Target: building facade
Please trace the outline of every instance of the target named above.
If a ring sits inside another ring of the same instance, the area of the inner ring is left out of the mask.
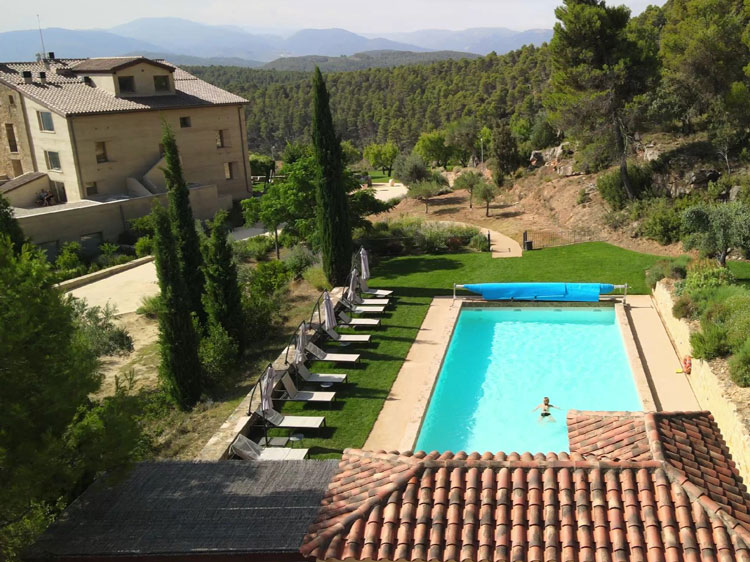
[[[51,52],[47,58],[34,63],[0,63],[0,192],[10,201],[26,234],[36,243],[55,244],[89,235],[96,224],[97,211],[91,207],[116,203],[121,215],[138,215],[152,204],[142,198],[164,198],[165,188],[161,139],[164,122],[175,132],[185,176],[198,217],[207,218],[251,194],[244,113],[245,99],[211,85],[166,62],[139,57],[76,59],[55,59]],[[102,210],[101,238],[107,238],[127,227],[110,222],[111,211]],[[87,220],[80,226],[88,232],[78,232],[76,216],[85,208]]]

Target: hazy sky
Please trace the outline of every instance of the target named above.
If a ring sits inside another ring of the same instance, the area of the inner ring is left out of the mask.
[[[7,4],[0,19],[0,31],[36,28],[36,14],[40,14],[42,27],[89,28],[106,28],[141,17],[174,16],[210,24],[231,24],[248,28],[284,28],[288,29],[340,27],[362,33],[415,30],[428,28],[461,29],[472,27],[506,27],[519,30],[552,26],[555,20],[554,9],[562,0],[374,0],[170,0],[29,0]],[[645,0],[620,0],[638,13],[651,3]]]

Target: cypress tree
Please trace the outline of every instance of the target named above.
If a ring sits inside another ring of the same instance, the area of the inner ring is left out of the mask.
[[[154,251],[156,268],[161,292],[161,305],[159,313],[159,337],[161,360],[159,374],[166,391],[181,409],[189,409],[199,400],[201,392],[201,371],[198,353],[198,340],[193,323],[190,306],[190,294],[181,271],[175,237],[167,212],[158,203],[153,210],[155,227],[154,238]]]
[[[233,259],[232,248],[228,240],[228,230],[226,224],[227,215],[226,211],[219,211],[214,218],[210,237],[205,247],[204,263],[205,287],[203,298],[203,305],[206,312],[209,325],[214,324],[221,325],[227,333],[237,344],[241,352],[244,346],[244,326],[242,312],[241,294],[238,281],[236,264]]]
[[[166,166],[163,170],[168,191],[169,205],[169,218],[172,224],[179,261],[179,265],[182,276],[187,286],[190,310],[196,314],[201,322],[205,322],[205,312],[203,308],[201,299],[203,291],[204,279],[202,268],[202,258],[199,239],[196,232],[195,223],[189,199],[189,191],[182,171],[177,144],[173,133],[165,122],[162,128],[163,132],[162,141]]]
[[[316,67],[313,82],[313,104],[312,137],[316,160],[319,168],[319,175],[316,192],[318,225],[322,256],[323,268],[330,283],[335,286],[344,285],[351,264],[352,244],[351,231],[348,214],[348,203],[345,189],[343,160],[340,142],[334,130],[329,103],[329,96],[319,68]]]

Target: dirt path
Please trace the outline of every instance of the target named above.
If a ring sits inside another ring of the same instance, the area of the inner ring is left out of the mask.
[[[102,386],[97,393],[98,397],[108,396],[113,394],[115,390],[116,380],[118,376],[123,382],[129,374],[133,377],[134,389],[155,388],[158,384],[157,372],[159,361],[159,352],[157,343],[158,335],[158,325],[156,321],[133,312],[119,316],[115,321],[126,329],[133,339],[134,349],[130,354],[123,356],[109,356],[102,358],[102,372],[104,376]]]
[[[116,307],[118,314],[134,313],[141,304],[142,298],[158,294],[159,290],[155,266],[154,262],[150,262],[111,276],[70,291],[73,296],[85,299],[89,306],[99,306],[104,307],[108,302]]]

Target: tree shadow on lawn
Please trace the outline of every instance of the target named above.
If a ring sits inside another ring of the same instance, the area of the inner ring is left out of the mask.
[[[445,207],[447,208],[442,208],[434,210],[430,213],[429,214],[431,215],[438,216],[454,214],[460,208],[456,207]]]
[[[450,196],[452,197],[437,198],[430,201],[430,206],[439,207],[450,205],[454,205],[463,204],[468,202],[467,198],[458,196]]]
[[[405,271],[404,263],[396,259],[392,260],[378,265],[376,279],[385,279],[400,278],[407,274],[430,272],[442,270],[455,270],[464,268],[464,264],[445,258],[432,258],[408,256],[408,271]],[[389,286],[388,288],[394,290],[394,293],[398,292],[399,296],[406,296],[396,289],[398,288]]]
[[[524,214],[524,212],[522,211],[507,211],[509,212],[494,213],[490,213],[490,218],[511,218],[520,216]]]
[[[393,286],[392,289],[399,292],[400,296],[418,298],[432,298],[440,296],[452,296],[453,292],[453,287],[438,288],[414,287],[405,287]],[[423,306],[427,303],[410,303],[411,305]],[[470,293],[461,293],[461,296],[468,296]],[[389,324],[385,327],[398,327],[394,325]],[[397,326],[402,328],[405,326]]]

